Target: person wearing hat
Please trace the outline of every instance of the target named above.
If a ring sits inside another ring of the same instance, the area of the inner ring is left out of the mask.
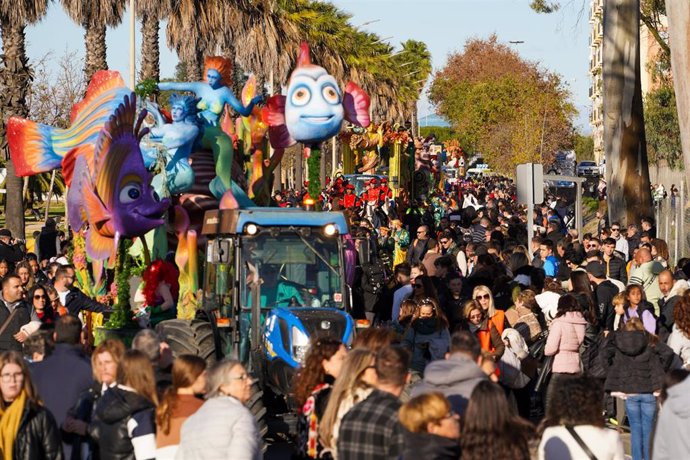
[[[618,287],[610,280],[606,276],[606,267],[602,262],[594,261],[587,264],[586,269],[590,282],[595,286],[594,290],[597,303],[597,311],[599,323],[603,328],[606,333],[614,330],[615,311],[612,300],[620,291]]]
[[[345,187],[345,193],[340,201],[340,206],[346,209],[351,209],[355,208],[359,206],[359,202],[358,198],[354,192],[355,188],[353,184],[347,184]]]
[[[8,264],[9,271],[12,272],[15,264],[24,258],[24,253],[21,248],[12,237],[10,230],[6,229],[0,229],[0,260],[5,260]]]
[[[393,239],[395,243],[393,255],[393,262],[392,266],[394,267],[401,263],[406,262],[407,250],[410,243],[410,236],[408,231],[403,227],[401,219],[394,219],[390,221],[390,226]]]

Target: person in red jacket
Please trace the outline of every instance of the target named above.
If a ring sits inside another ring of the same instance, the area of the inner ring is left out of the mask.
[[[351,184],[345,185],[345,195],[341,198],[340,203],[341,207],[348,209],[352,209],[360,206],[360,201],[354,193],[355,186]]]

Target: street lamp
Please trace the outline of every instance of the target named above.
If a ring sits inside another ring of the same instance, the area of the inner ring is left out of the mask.
[[[355,27],[358,28],[374,23],[379,22],[382,20],[380,19],[374,19],[376,20],[371,20],[363,23],[358,26]]]

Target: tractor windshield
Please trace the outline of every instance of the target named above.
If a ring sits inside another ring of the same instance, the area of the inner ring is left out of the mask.
[[[284,307],[328,307],[343,308],[340,250],[337,237],[326,237],[319,231],[312,231],[308,227],[298,229],[284,229],[280,232],[263,231],[253,236],[244,236],[242,242],[242,271],[240,279],[242,304],[243,308],[251,308],[257,292],[261,308]]]

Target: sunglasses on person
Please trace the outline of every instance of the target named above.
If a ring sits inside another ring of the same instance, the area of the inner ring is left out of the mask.
[[[474,299],[477,300],[485,299],[486,300],[490,299],[490,294],[480,294],[476,296],[475,295]]]
[[[444,245],[449,243],[449,240],[440,240],[440,243]]]
[[[40,295],[38,294],[33,296],[33,299],[37,300],[40,299],[47,299],[47,296],[43,295]]]
[[[596,244],[588,244],[587,247],[590,248],[598,249],[600,247]]]
[[[620,228],[611,228],[612,233],[613,232],[617,232],[620,231]]]

